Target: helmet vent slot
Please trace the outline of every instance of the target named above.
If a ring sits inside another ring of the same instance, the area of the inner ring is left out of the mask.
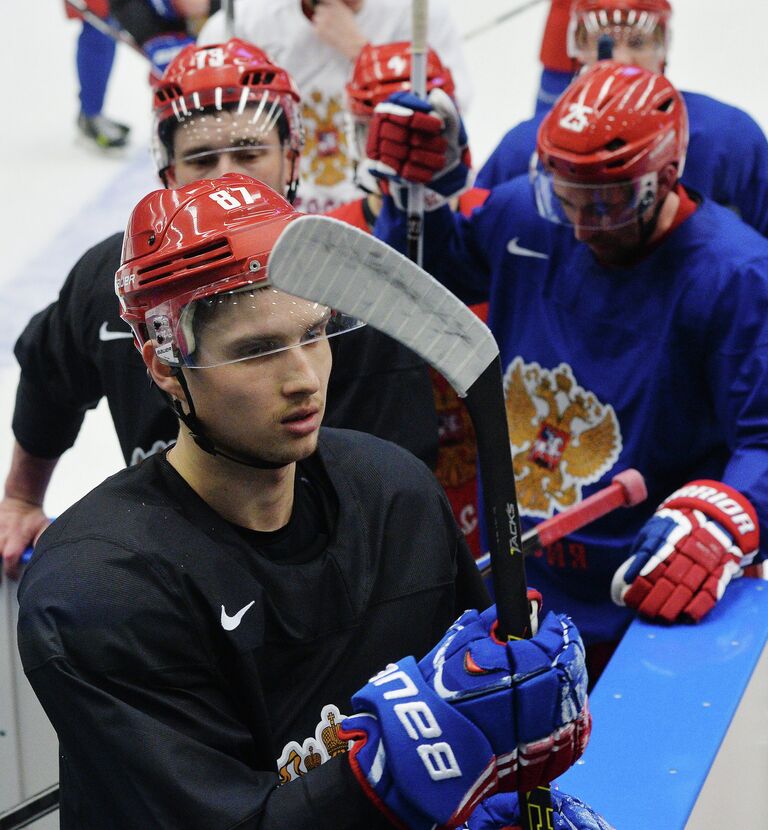
[[[674,101],[672,97],[670,97],[660,104],[658,105],[657,109],[662,112],[668,112],[674,106]]]
[[[257,87],[270,85],[274,81],[275,73],[268,71],[253,71],[244,74],[241,79],[241,83],[245,86],[253,86]]]
[[[620,138],[615,138],[606,145],[605,149],[611,152],[613,152],[620,149],[626,145],[626,141]]]
[[[176,85],[166,85],[161,87],[156,91],[155,96],[157,102],[162,104],[182,97],[182,90]]]
[[[232,254],[229,244],[224,238],[211,243],[198,246],[187,250],[177,256],[166,259],[137,270],[137,274],[140,278],[143,286],[177,273],[182,270],[188,273],[193,272],[201,268],[207,268],[216,263],[232,258]]]

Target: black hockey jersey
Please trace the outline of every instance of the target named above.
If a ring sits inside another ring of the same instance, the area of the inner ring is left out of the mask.
[[[129,465],[175,441],[179,424],[158,390],[150,385],[141,356],[133,345],[130,331],[119,315],[119,304],[114,292],[114,274],[119,266],[123,234],[113,235],[90,249],[72,269],[56,301],[33,317],[16,343],[15,352],[21,371],[12,428],[19,444],[32,455],[55,459],[74,444],[85,413],[106,396],[124,458]],[[335,357],[327,397],[325,425],[365,431],[402,445],[433,468],[437,452],[437,418],[427,366],[405,346],[367,326],[329,341]]]
[[[318,452],[311,460],[326,475],[336,499],[336,517],[327,547],[316,558],[299,564],[260,557],[238,531],[197,496],[161,454],[113,476],[64,513],[41,538],[20,585],[19,647],[26,673],[61,739],[61,828],[181,828],[372,828],[382,823],[351,776],[335,726],[350,710],[349,697],[375,672],[406,654],[425,655],[463,608],[486,606],[488,597],[443,492],[426,467],[403,450],[361,433],[322,429]]]

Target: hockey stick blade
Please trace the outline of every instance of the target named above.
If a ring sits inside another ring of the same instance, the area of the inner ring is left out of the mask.
[[[282,232],[269,258],[268,276],[271,283],[286,292],[329,305],[366,322],[410,348],[443,375],[465,401],[476,431],[494,575],[500,628],[505,635],[525,637],[529,623],[518,516],[501,379],[501,367],[497,343],[488,328],[463,302],[410,260],[367,233],[330,217],[306,216],[295,220]]]
[[[270,282],[284,291],[325,304],[365,321],[407,346],[443,375],[462,398],[498,354],[498,346],[489,329],[462,302],[428,274],[401,254],[368,234],[336,219],[320,216],[304,216],[294,221],[283,231],[270,256],[268,271]]]

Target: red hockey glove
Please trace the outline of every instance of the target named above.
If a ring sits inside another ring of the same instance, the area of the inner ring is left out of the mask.
[[[397,186],[409,182],[427,184],[429,188],[445,200],[460,193],[468,186],[471,167],[466,132],[455,105],[450,97],[441,89],[432,89],[426,102],[407,92],[396,93],[375,108],[368,133],[367,154],[370,161],[368,168],[372,174],[391,183],[390,192]]]
[[[721,597],[731,579],[742,574],[743,568],[751,564],[759,545],[759,532],[755,510],[744,496],[729,486],[716,481],[698,480],[686,485],[666,499],[643,527],[633,547],[632,555],[618,570],[613,578],[612,597],[615,602],[637,609],[643,616],[668,622],[680,619],[701,620]]]

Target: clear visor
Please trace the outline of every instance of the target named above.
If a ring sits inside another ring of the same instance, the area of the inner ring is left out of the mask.
[[[173,163],[197,164],[202,167],[215,164],[218,157],[225,153],[236,153],[240,162],[254,161],[268,153],[279,154],[285,146],[298,153],[303,143],[300,117],[295,101],[287,95],[279,95],[269,91],[244,88],[236,100],[230,100],[234,91],[217,88],[205,96],[195,93],[186,97],[172,100],[158,116],[158,127],[154,132],[158,138],[155,148],[159,170]]]
[[[568,39],[568,54],[583,65],[593,65],[598,59],[598,44],[602,35],[610,35],[614,45],[613,57],[621,62],[643,66],[654,71],[659,62],[665,59],[667,48],[666,28],[661,22],[658,15],[647,11],[627,10],[601,10],[582,13],[571,21]]]
[[[622,227],[634,222],[656,203],[658,188],[658,178],[655,172],[624,182],[597,184],[576,183],[545,171],[537,164],[531,174],[537,208],[541,216],[557,224],[588,230],[609,230]]]
[[[333,310],[321,304],[310,302],[270,287],[254,285],[215,293],[216,286],[209,286],[162,303],[146,312],[145,319],[148,335],[159,358],[170,365],[201,369],[271,356],[299,346],[309,346],[365,325],[357,319]]]

